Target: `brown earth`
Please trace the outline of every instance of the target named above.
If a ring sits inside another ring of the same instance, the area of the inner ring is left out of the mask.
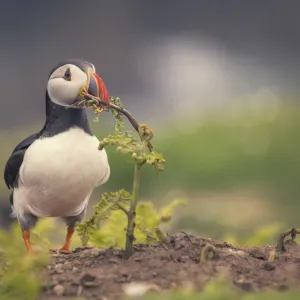
[[[196,289],[201,290],[207,281],[214,278],[219,274],[225,274],[229,280],[236,288],[246,291],[256,291],[269,289],[284,290],[294,287],[300,286],[300,247],[294,242],[288,243],[286,252],[273,261],[269,260],[270,252],[275,249],[269,246],[261,247],[234,247],[226,243],[214,241],[210,239],[204,239],[185,234],[180,234],[168,237],[168,243],[156,246],[136,245],[134,255],[128,260],[123,259],[123,251],[118,249],[97,249],[93,248],[77,249],[70,255],[57,254],[53,255],[53,262],[45,274],[45,283],[40,300],[46,300],[73,299],[80,296],[89,299],[120,299],[124,293],[123,287],[132,282],[152,284],[152,290],[163,290],[183,286],[188,280]],[[209,259],[199,261],[203,248],[212,252]]]

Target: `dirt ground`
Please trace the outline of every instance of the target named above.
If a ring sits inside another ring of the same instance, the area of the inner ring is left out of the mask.
[[[40,299],[62,300],[76,297],[83,297],[87,299],[98,299],[102,300],[119,299],[124,295],[124,288],[128,284],[134,282],[142,282],[151,283],[154,290],[164,290],[184,286],[188,280],[200,291],[207,281],[214,278],[219,274],[225,274],[236,288],[246,291],[256,291],[270,289],[275,289],[283,291],[296,286],[300,287],[300,246],[291,241],[287,246],[287,251],[274,261],[269,261],[270,252],[275,249],[269,246],[263,247],[234,247],[226,243],[214,241],[210,239],[204,239],[185,234],[169,236],[167,244],[154,246],[136,245],[134,255],[128,260],[124,260],[122,250],[116,249],[75,249],[73,254],[53,254],[53,264],[48,267],[45,277],[45,283]],[[199,260],[204,246],[206,250],[211,250],[210,257],[207,261]]]

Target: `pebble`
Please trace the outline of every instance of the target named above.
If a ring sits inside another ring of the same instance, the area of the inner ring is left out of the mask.
[[[55,287],[54,285],[53,292],[54,292],[56,296],[62,296],[64,294],[64,290],[65,290],[63,286],[61,285],[56,285]]]
[[[98,281],[97,283],[96,280],[96,276],[92,275],[93,274],[86,273],[85,276],[84,274],[80,280],[80,284],[85,287],[94,287],[99,285]]]
[[[279,291],[286,291],[290,288],[286,285],[282,284],[282,285],[275,286],[275,288]]]
[[[160,293],[161,291],[160,287],[154,284],[132,282],[123,286],[123,290],[126,296],[130,297],[131,298],[138,298],[142,296],[148,292],[155,292]]]
[[[140,257],[137,257],[133,259],[137,262],[140,262],[144,260]]]
[[[91,287],[95,287],[99,285],[99,283],[98,282],[90,281],[85,281],[87,282],[83,282],[82,286],[86,287],[87,288]]]
[[[59,274],[63,273],[64,272],[61,265],[57,265],[55,266],[54,267],[54,271]]]
[[[270,271],[271,271],[275,270],[276,266],[274,263],[270,262],[266,262],[262,264],[262,266],[265,270]]]
[[[109,259],[108,262],[116,264],[118,264],[119,261],[117,259],[111,258],[113,259]]]
[[[247,281],[241,280],[237,281],[232,282],[236,285],[236,286],[245,291],[249,291],[248,292],[254,291],[254,289],[252,283]]]
[[[262,250],[258,249],[252,249],[249,253],[249,255],[255,258],[260,259],[266,259],[266,255]]]
[[[56,265],[54,268],[55,272],[60,274],[63,273],[63,270],[61,265]]]

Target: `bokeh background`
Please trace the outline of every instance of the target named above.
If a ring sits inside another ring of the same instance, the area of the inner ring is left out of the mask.
[[[129,0],[66,0],[62,1],[14,0],[9,1],[1,0],[0,19],[1,44],[0,49],[0,84],[1,98],[0,121],[0,165],[2,170],[13,148],[20,140],[41,128],[44,121],[44,96],[48,73],[57,62],[67,58],[82,58],[92,62],[105,82],[111,95],[121,97],[123,104],[142,122],[151,126],[156,134],[154,144],[157,150],[163,152],[167,162],[165,171],[158,179],[151,169],[142,174],[141,199],[152,201],[159,207],[178,197],[184,197],[190,204],[174,217],[172,231],[183,230],[215,238],[225,238],[233,235],[243,239],[258,229],[272,226],[278,229],[290,226],[300,227],[300,187],[299,183],[300,165],[300,109],[299,105],[300,53],[300,2],[296,0],[283,1],[195,0],[184,1],[174,0],[149,1]],[[103,190],[111,191],[121,188],[131,189],[132,169],[128,158],[117,156],[114,149],[110,149],[111,178],[104,188],[94,191],[92,202],[98,201]],[[0,182],[1,227],[7,228],[10,221],[9,193],[3,181]],[[95,134],[100,138],[113,131],[111,115],[103,115],[99,124],[92,124]]]

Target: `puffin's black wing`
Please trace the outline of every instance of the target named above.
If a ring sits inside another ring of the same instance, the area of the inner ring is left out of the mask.
[[[9,190],[10,189],[16,187],[17,183],[17,180],[19,172],[20,167],[23,161],[24,156],[27,149],[39,136],[38,132],[28,137],[21,142],[16,146],[6,164],[4,174],[4,179],[6,184]]]

